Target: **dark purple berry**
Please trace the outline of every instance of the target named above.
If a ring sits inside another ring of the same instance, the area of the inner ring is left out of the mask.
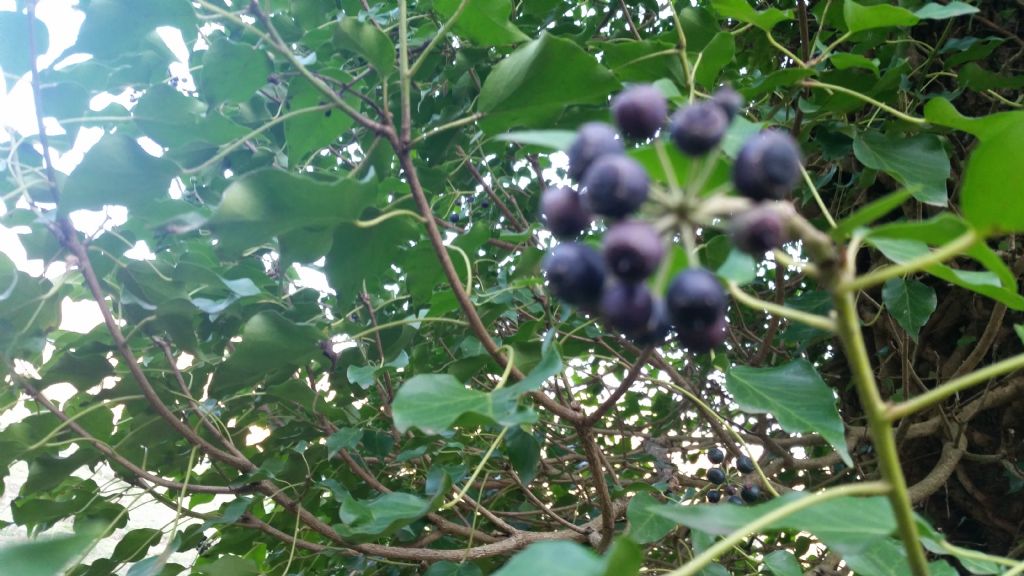
[[[600,300],[605,278],[603,262],[599,253],[588,245],[577,243],[563,243],[556,247],[544,260],[543,267],[553,294],[569,304],[580,306],[592,306]]]
[[[655,307],[654,298],[649,289],[644,284],[633,284],[616,282],[609,285],[605,290],[600,302],[600,313],[609,326],[623,334],[631,336],[646,332]]]
[[[741,111],[745,104],[743,96],[728,86],[721,87],[712,94],[711,102],[722,108],[726,113],[730,121]]]
[[[708,451],[708,457],[709,461],[716,465],[724,462],[725,458],[725,453],[719,448],[715,447]]]
[[[480,205],[482,209],[488,209],[490,206],[490,202],[486,199],[482,201]]]
[[[605,155],[593,163],[582,182],[585,189],[584,198],[593,212],[606,216],[620,218],[632,213],[646,200],[649,189],[649,176],[638,162],[624,155]]]
[[[732,171],[732,180],[739,193],[753,200],[782,199],[796,186],[800,179],[801,158],[798,144],[788,133],[778,130],[766,130],[748,139],[737,156]]]
[[[624,135],[636,139],[647,139],[653,137],[664,124],[668,113],[668,107],[666,99],[660,90],[652,85],[635,85],[621,92],[612,100],[611,109],[615,122]]]
[[[741,496],[744,501],[750,503],[758,501],[761,496],[761,490],[759,486],[755,485],[745,485],[741,491]]]
[[[584,206],[578,193],[573,189],[566,187],[549,187],[543,192],[540,204],[541,214],[547,228],[558,238],[574,238],[589,226],[592,218],[588,209]]]
[[[609,272],[624,280],[635,282],[645,279],[657,269],[665,254],[664,244],[654,227],[644,221],[630,220],[613,224],[604,236],[603,253]]]
[[[567,152],[569,160],[569,176],[578,182],[582,180],[592,163],[602,156],[623,154],[625,150],[622,140],[618,139],[616,131],[611,125],[601,122],[590,122],[584,124],[578,129],[576,138]]]
[[[714,484],[719,485],[725,482],[726,476],[724,471],[720,468],[710,468],[707,473],[707,478],[710,482]]]
[[[681,346],[696,354],[702,354],[708,352],[724,343],[726,338],[726,322],[724,316],[718,319],[715,323],[698,327],[678,328],[678,336]]]
[[[449,217],[449,221],[454,224],[459,222],[460,217],[458,213],[452,213]]]
[[[755,467],[753,461],[749,457],[744,455],[737,458],[736,465],[737,470],[742,473],[745,474],[753,473],[755,471]]]
[[[722,107],[714,103],[706,101],[693,104],[680,109],[672,116],[669,129],[672,140],[681,151],[690,156],[701,156],[708,153],[719,144],[728,129],[730,118]]]
[[[666,302],[674,324],[680,332],[700,330],[717,323],[723,318],[728,300],[725,292],[715,275],[703,268],[689,268],[676,275],[669,287]]]
[[[731,485],[726,485],[724,488],[724,493],[730,496],[737,494],[735,488]]]
[[[718,503],[721,498],[721,493],[717,490],[709,490],[706,495],[708,502],[713,503]]]
[[[733,218],[730,224],[730,235],[735,246],[742,251],[755,256],[762,256],[766,252],[779,247],[787,240],[786,227],[783,218],[778,211],[766,206],[757,206]]]
[[[671,331],[671,322],[663,300],[659,298],[655,298],[652,314],[645,329],[639,333],[631,335],[634,342],[638,345],[643,346],[658,345],[664,343]]]
[[[739,505],[744,505],[744,502],[742,498],[738,496],[730,496],[728,500],[729,503]]]

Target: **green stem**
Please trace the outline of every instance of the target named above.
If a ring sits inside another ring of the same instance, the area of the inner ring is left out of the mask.
[[[831,228],[836,228],[838,225],[830,213],[818,190],[806,169],[805,169],[801,163],[800,168],[802,177],[810,190],[815,201]]]
[[[471,124],[484,117],[484,113],[478,112],[467,116],[427,130],[415,138],[412,142],[414,144],[418,143],[426,139],[442,132],[469,124]]]
[[[441,29],[437,32],[412,65],[408,72],[410,76],[415,76],[420,67],[424,64],[426,58],[436,46],[441,41],[446,38],[448,33],[457,21],[468,4],[470,0],[462,0],[452,15],[443,25]]]
[[[833,298],[838,317],[839,336],[844,348],[856,388],[867,419],[882,476],[892,487],[889,498],[897,523],[899,533],[905,547],[912,574],[916,576],[928,576],[929,571],[925,554],[920,542],[918,531],[900,461],[894,433],[885,411],[885,402],[880,395],[868,352],[864,342],[853,293],[848,291],[836,291]]]
[[[804,80],[801,84],[806,87],[816,88],[843,93],[857,98],[891,114],[892,115],[907,122],[919,125],[924,125],[928,122],[923,118],[912,116],[898,110],[873,98],[854,90],[837,85],[811,80]]]
[[[746,293],[734,282],[728,282],[728,290],[736,300],[750,308],[763,311],[770,314],[802,323],[806,325],[833,333],[837,331],[836,322],[831,318],[805,312],[754,297]]]
[[[406,146],[410,143],[411,125],[411,77],[408,56],[408,17],[406,0],[399,0],[399,54],[401,97],[401,117],[400,140]]]
[[[806,62],[805,62],[795,54],[777,41],[769,31],[766,31],[765,34],[770,44],[783,54],[789,58],[801,68],[807,68],[808,66]]]
[[[925,393],[890,407],[886,412],[886,416],[890,422],[906,417],[930,406],[936,404],[961,391],[986,382],[995,377],[1018,370],[1024,369],[1024,354],[1019,354],[952,380],[932,389]]]
[[[786,504],[762,515],[755,520],[739,528],[714,544],[681,567],[664,576],[692,576],[699,573],[702,569],[743,541],[751,534],[756,533],[797,512],[834,499],[851,496],[864,496],[885,494],[890,491],[891,486],[884,482],[868,482],[846,485],[814,494]]]
[[[380,224],[392,218],[402,216],[410,217],[422,223],[426,220],[419,214],[409,210],[399,209],[397,210],[389,211],[369,220],[357,220],[352,223],[359,228],[370,228]]]
[[[855,292],[859,290],[863,290],[882,283],[889,279],[920,271],[961,254],[978,241],[978,235],[973,229],[969,230],[949,243],[932,252],[904,263],[881,268],[870,273],[850,280],[841,284],[839,289],[846,292]]]
[[[505,426],[491,444],[471,476],[465,483],[453,499],[441,507],[442,510],[448,510],[459,504],[485,466],[491,456],[506,434],[509,428]]]

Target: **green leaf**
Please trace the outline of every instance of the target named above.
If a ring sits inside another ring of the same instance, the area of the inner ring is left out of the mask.
[[[1024,111],[1001,112],[975,118],[963,116],[956,109],[947,99],[937,97],[928,101],[924,109],[925,117],[929,123],[950,127],[967,132],[976,136],[983,141],[988,140],[1014,125],[1024,123]]]
[[[879,73],[879,63],[878,59],[869,59],[858,54],[846,53],[841,52],[832,54],[829,58],[830,62],[839,70],[843,70],[853,68],[860,68],[870,70],[877,76]]]
[[[715,272],[723,278],[735,282],[740,285],[745,285],[751,282],[756,278],[757,264],[752,256],[737,249],[732,249],[724,262]]]
[[[567,150],[576,138],[576,132],[567,130],[525,130],[521,131],[509,132],[496,136],[495,139],[501,141],[513,142],[525,145],[533,145],[556,150]]]
[[[494,576],[537,576],[541,574],[545,576],[605,576],[604,562],[598,556],[588,549],[573,542],[540,542],[529,545],[526,549],[512,557]]]
[[[540,460],[541,445],[534,435],[518,427],[511,427],[505,438],[505,451],[510,462],[522,481],[524,485],[529,485],[535,477]]]
[[[347,494],[343,497],[339,517],[345,523],[334,527],[343,537],[359,539],[390,535],[400,528],[424,516],[439,504],[445,493],[440,493],[430,500],[402,492],[389,492],[371,500],[359,501]]]
[[[326,255],[325,271],[332,286],[340,298],[347,300],[353,298],[360,289],[365,281],[369,286],[389,272],[392,264],[398,257],[405,243],[419,237],[420,229],[415,222],[407,218],[392,218],[370,228],[361,228],[351,223],[342,223],[335,228],[331,242],[331,249]],[[353,246],[359,246],[360,250],[352,250]]]
[[[794,529],[813,533],[829,546],[844,556],[861,552],[888,538],[896,527],[896,521],[886,497],[842,497],[822,502],[794,513],[769,525],[765,530]],[[674,503],[651,505],[651,512],[691,528],[716,535],[724,536],[776,509],[806,497],[806,492],[790,492],[770,501],[752,506],[721,506],[706,504],[685,506]]]
[[[912,188],[912,194],[921,201],[936,206],[946,206],[948,201],[946,182],[950,175],[950,161],[937,136],[926,134],[919,134],[908,138],[902,135],[888,135],[872,132],[855,137],[853,146],[855,155],[860,162],[868,167],[886,172],[902,184]]]
[[[248,320],[242,331],[242,340],[224,363],[216,371],[210,393],[221,397],[265,377],[268,373],[301,365],[310,358],[320,353],[318,342],[324,336],[314,327],[295,324],[276,312],[266,311],[259,313]]]
[[[515,126],[538,127],[549,123],[568,107],[575,104],[601,104],[606,102],[609,94],[619,89],[620,85],[613,75],[593,57],[572,41],[545,33],[538,39],[530,42],[518,49],[494,67],[483,83],[477,103],[479,111],[488,115],[479,122],[486,132],[495,133]]]
[[[79,7],[86,15],[74,46],[69,52],[83,52],[91,54],[99,61],[113,61],[151,46],[152,33],[158,26],[170,26],[180,30],[185,41],[195,40],[198,31],[196,14],[189,2],[178,0],[139,3],[135,0],[92,0],[87,3],[80,3]],[[166,70],[160,70],[161,77],[166,77]],[[123,66],[127,63],[122,60],[119,64]]]
[[[245,44],[236,43],[219,36],[203,55],[203,67],[201,77],[201,92],[207,101],[213,103],[246,101],[261,87],[267,83],[267,77],[273,70],[269,60],[265,53]]]
[[[972,62],[965,65],[958,72],[958,81],[961,86],[977,91],[1009,89],[1016,90],[1024,87],[1024,77],[1018,76],[1003,75],[983,69],[976,63]]]
[[[227,254],[238,254],[247,248],[259,245],[273,237],[293,230],[327,226],[359,219],[362,212],[372,201],[377,191],[375,184],[343,179],[333,182],[324,182],[278,170],[268,169],[248,173],[232,181],[225,191],[209,223],[221,240],[220,248]]]
[[[200,100],[183,94],[169,85],[162,84],[149,88],[131,111],[133,119],[145,135],[165,147],[179,148],[194,142],[203,142],[213,145],[223,144],[244,136],[249,132],[246,128],[230,121],[215,111],[208,110],[207,106]]]
[[[1024,341],[1024,324],[1016,324],[1015,323],[1014,328],[1018,336],[1021,340],[1023,343]]]
[[[327,438],[326,442],[327,452],[327,458],[330,459],[341,450],[355,448],[362,436],[361,430],[354,428],[340,428]]]
[[[360,20],[354,17],[344,17],[338,21],[334,31],[333,43],[336,47],[355,53],[367,61],[381,76],[386,76],[393,72],[395,67],[396,50],[394,44],[389,37],[368,22]]]
[[[30,17],[19,12],[1,11],[0,16],[0,68],[3,72],[17,77],[27,72],[31,69],[29,34]],[[37,19],[33,24],[34,31],[35,51],[37,55],[45,54],[48,49],[48,29],[42,21]],[[4,84],[13,88],[13,82],[9,81]]]
[[[627,518],[629,522],[628,538],[639,544],[646,544],[658,541],[665,537],[677,525],[673,521],[652,512],[651,508],[660,503],[654,497],[645,492],[639,492],[631,499],[627,508]]]
[[[844,0],[843,11],[846,24],[850,32],[854,33],[877,28],[914,26],[921,18],[905,8],[886,4],[878,4],[867,6],[859,4],[851,0]]]
[[[894,278],[889,280],[884,284],[882,294],[885,307],[897,322],[904,328],[914,341],[916,341],[921,327],[925,325],[937,306],[937,297],[933,288],[918,281],[899,278]]]
[[[232,555],[224,555],[213,562],[209,564],[196,567],[197,572],[204,576],[257,576],[262,573],[256,562],[251,559]]]
[[[715,87],[722,69],[733,60],[736,49],[735,39],[734,35],[728,32],[718,32],[700,53],[700,60],[694,76],[696,82],[709,89]]]
[[[465,6],[453,28],[455,34],[479,46],[498,46],[527,41],[531,39],[508,20],[513,10],[511,0],[434,0],[434,9],[445,19],[450,19],[461,3],[465,1]]]
[[[150,528],[139,528],[128,532],[120,539],[110,557],[110,559],[116,562],[136,562],[143,559],[150,547],[154,546],[160,543],[162,536],[162,532],[158,530]]]
[[[353,126],[353,119],[339,109],[300,114],[285,121],[284,125],[289,165],[298,165],[314,152],[340,141],[342,135]],[[326,103],[326,97],[304,77],[297,77],[288,84],[288,101],[292,112],[321,105]],[[348,95],[346,99],[350,104],[354,103],[354,97]]]
[[[65,212],[81,209],[99,210],[105,205],[123,205],[134,211],[152,206],[156,201],[169,198],[168,190],[176,172],[173,165],[165,159],[153,157],[143,150],[134,139],[120,133],[106,135],[87,152],[83,160],[67,178],[61,199],[60,208]]]
[[[934,2],[930,2],[915,12],[916,16],[921,19],[933,19],[938,20],[951,18],[964,15],[973,14],[979,12],[978,8],[959,1],[953,1],[946,4],[942,4]]]
[[[845,218],[841,220],[831,232],[832,237],[838,240],[847,239],[858,228],[867,226],[886,215],[900,206],[912,195],[912,190],[908,188],[901,188],[862,206]]]
[[[8,545],[0,549],[0,564],[6,574],[22,576],[60,576],[72,561],[79,557],[92,543],[96,535],[90,531],[73,535],[32,541],[23,543]]]
[[[726,386],[742,410],[753,413],[770,413],[776,418],[783,429],[791,433],[803,433],[816,432],[829,442],[847,464],[852,466],[852,461],[847,450],[843,424],[836,407],[836,400],[832,390],[824,382],[813,365],[804,360],[798,360],[784,365],[768,368],[737,366],[727,371]]]
[[[631,539],[622,537],[615,540],[605,556],[605,567],[602,576],[632,576],[638,574],[643,565],[644,557],[643,549]]]
[[[1020,179],[1019,168],[1024,165],[1024,122],[1015,122],[996,134],[989,136],[976,147],[968,160],[960,197],[964,217],[983,231],[1005,233],[1024,231],[1024,210],[1011,208],[1018,207],[1024,195],[1024,179]]]
[[[776,576],[802,576],[803,571],[799,562],[791,552],[784,550],[776,550],[764,556],[764,562],[767,568]]]
[[[470,563],[466,563],[458,564],[453,562],[443,561],[432,564],[428,570],[422,576],[483,576],[483,573],[477,565]]]
[[[753,24],[762,30],[769,31],[780,22],[793,19],[793,10],[780,10],[776,8],[770,8],[760,11],[756,11],[748,4],[747,0],[711,0],[712,7],[722,16]]]

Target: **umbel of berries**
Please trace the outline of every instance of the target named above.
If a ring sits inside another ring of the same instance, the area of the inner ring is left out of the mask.
[[[667,101],[659,89],[652,85],[638,85],[625,89],[612,99],[611,111],[617,125],[624,135],[636,139],[647,139],[653,137],[666,121],[668,110]]]
[[[766,130],[746,140],[733,165],[732,180],[737,192],[755,201],[783,199],[797,184],[801,175],[801,157],[798,145],[791,135],[779,130]]]

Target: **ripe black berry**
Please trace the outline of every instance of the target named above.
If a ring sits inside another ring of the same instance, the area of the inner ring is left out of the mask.
[[[490,205],[489,201],[485,199],[485,200],[482,201],[480,205],[482,209],[487,209],[491,206]]]
[[[782,245],[786,240],[785,222],[779,212],[767,206],[757,206],[733,218],[730,224],[730,235],[735,246],[746,253],[757,256],[761,256],[766,252]]]
[[[573,238],[588,227],[591,221],[591,214],[583,204],[579,194],[571,188],[565,187],[550,187],[543,192],[540,204],[541,214],[547,228],[558,238]]]
[[[724,316],[717,319],[715,323],[698,327],[680,328],[678,334],[680,345],[695,354],[701,354],[706,353],[723,344],[726,338],[726,322]]]
[[[724,488],[724,493],[730,496],[737,494],[735,488],[731,485],[726,485]]]
[[[708,460],[714,464],[721,464],[725,459],[725,453],[719,448],[715,447],[708,451]]]
[[[761,495],[761,490],[759,486],[755,485],[745,485],[741,491],[741,497],[745,502],[752,503],[760,499]]]
[[[668,289],[666,300],[669,311],[675,325],[681,331],[692,331],[703,329],[716,323],[723,317],[727,303],[727,295],[715,275],[703,268],[689,268],[676,275]]]
[[[647,198],[649,187],[649,178],[643,167],[636,161],[624,155],[605,155],[595,161],[586,174],[582,183],[586,190],[584,198],[594,212],[602,215],[619,218],[634,212]]]
[[[729,503],[739,505],[744,505],[744,502],[742,498],[738,496],[731,496],[728,500]]]
[[[568,176],[577,181],[581,181],[591,164],[600,157],[608,154],[617,155],[624,153],[624,144],[617,136],[615,129],[611,125],[601,122],[591,122],[581,125],[577,132],[577,136],[567,152],[569,160]]]
[[[710,482],[714,484],[719,485],[725,482],[726,476],[724,471],[720,468],[710,468],[707,473],[707,477]]]
[[[710,101],[721,107],[726,113],[730,121],[738,114],[745,104],[743,96],[728,86],[723,86],[714,92]]]
[[[609,272],[624,280],[636,282],[642,280],[652,274],[657,268],[664,256],[665,250],[663,242],[654,227],[642,221],[631,220],[617,223],[611,226],[604,237],[603,253]]]
[[[567,303],[580,306],[587,306],[595,304],[600,300],[605,278],[603,262],[598,252],[589,246],[577,243],[563,243],[556,247],[545,259],[543,267],[553,294]]]
[[[649,289],[643,284],[617,283],[610,284],[606,289],[601,299],[600,308],[601,315],[611,327],[628,336],[643,334],[648,328],[648,324],[654,312],[654,298]]]
[[[736,467],[738,471],[744,474],[748,474],[754,472],[755,468],[753,461],[748,457],[744,455],[739,457],[736,462]]]
[[[777,130],[766,130],[748,139],[738,154],[733,166],[732,179],[736,188],[742,195],[757,201],[769,199],[781,199],[796,186],[800,178],[800,151],[797,143],[788,133]]]
[[[720,143],[729,125],[730,119],[726,111],[720,106],[711,102],[701,102],[684,107],[673,114],[670,125],[670,135],[673,141],[682,152],[691,156],[700,156],[707,153]]]
[[[460,217],[458,213],[452,213],[449,217],[449,221],[454,224],[459,222]]]
[[[664,343],[668,336],[671,330],[671,324],[664,301],[659,298],[655,298],[654,305],[651,316],[645,329],[638,333],[630,336],[636,344],[642,346],[656,345]]]
[[[664,124],[668,113],[667,101],[661,91],[652,85],[635,85],[621,92],[612,100],[611,107],[612,113],[617,125],[624,135],[637,139],[645,139],[653,137]]]
[[[718,503],[721,498],[721,493],[716,490],[709,490],[706,495],[708,502],[713,503]]]

